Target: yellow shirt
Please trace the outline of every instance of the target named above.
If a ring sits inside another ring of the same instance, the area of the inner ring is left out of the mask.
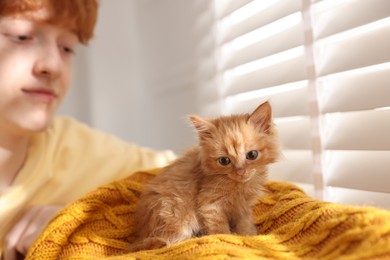
[[[101,185],[124,177],[141,169],[160,167],[165,165],[174,158],[173,152],[169,151],[158,152],[150,149],[127,143],[113,136],[92,129],[70,118],[64,117],[56,117],[52,126],[47,131],[34,135],[30,143],[27,160],[12,185],[0,197],[0,241],[2,245],[6,233],[17,221],[24,209],[35,204],[66,204],[78,198],[87,192]],[[2,251],[0,245],[0,257]]]

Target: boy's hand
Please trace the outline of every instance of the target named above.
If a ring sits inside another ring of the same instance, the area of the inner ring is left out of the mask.
[[[27,210],[19,221],[11,230],[6,236],[4,252],[4,260],[13,260],[22,258],[23,259],[31,245],[43,230],[52,217],[61,209],[63,208],[63,206],[57,205],[36,205]]]

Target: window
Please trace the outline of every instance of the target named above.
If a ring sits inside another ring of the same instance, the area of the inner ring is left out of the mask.
[[[216,29],[216,53],[219,94],[223,113],[249,111],[265,100],[269,100],[273,106],[274,118],[278,128],[283,147],[283,159],[271,167],[270,178],[294,182],[303,188],[311,195],[329,201],[353,204],[374,205],[390,208],[390,0],[252,0],[215,0],[215,14],[218,23]]]

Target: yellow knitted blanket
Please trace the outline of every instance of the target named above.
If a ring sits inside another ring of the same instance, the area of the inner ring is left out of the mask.
[[[309,197],[297,187],[291,184],[279,182],[268,182],[266,186],[268,193],[257,202],[253,209],[259,236],[215,235],[196,238],[160,249],[124,254],[124,250],[132,240],[132,228],[135,224],[133,217],[136,203],[145,182],[160,171],[155,170],[147,172],[139,172],[126,179],[103,186],[76,201],[57,214],[29,251],[27,259],[158,259],[315,259],[390,259],[390,211],[366,207],[356,207],[323,202]]]

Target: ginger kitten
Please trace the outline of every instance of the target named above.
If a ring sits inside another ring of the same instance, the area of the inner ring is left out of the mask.
[[[136,210],[135,229],[136,240],[130,251],[151,249],[173,244],[193,237],[203,235],[236,233],[242,235],[256,235],[257,231],[253,221],[251,208],[259,197],[263,194],[263,187],[267,174],[267,165],[277,160],[279,153],[277,136],[272,120],[270,103],[266,102],[261,105],[251,114],[224,116],[210,120],[193,115],[189,117],[198,132],[199,144],[191,149],[171,164],[163,169],[161,173],[149,182],[141,196]]]

